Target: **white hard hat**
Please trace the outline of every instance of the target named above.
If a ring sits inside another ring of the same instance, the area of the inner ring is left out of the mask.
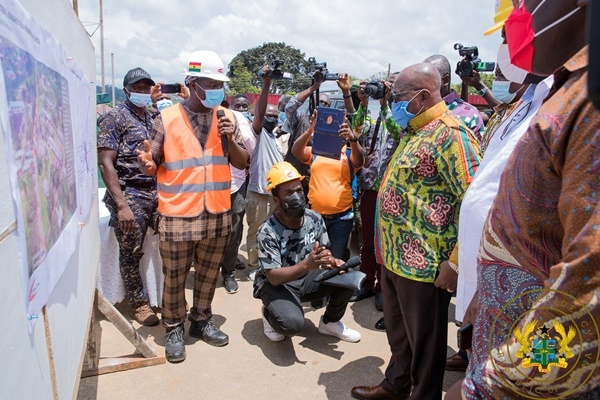
[[[190,54],[186,63],[183,73],[185,76],[209,78],[214,80],[226,82],[230,79],[224,74],[224,63],[216,53],[212,51],[197,51]]]

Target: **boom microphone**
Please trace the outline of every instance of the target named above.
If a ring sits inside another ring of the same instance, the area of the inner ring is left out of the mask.
[[[220,138],[221,138],[221,142],[224,154],[225,157],[228,158],[228,143],[227,136],[225,135],[221,135]],[[217,113],[217,118],[219,119],[223,117],[225,117],[225,112],[222,110],[218,110]]]
[[[346,262],[338,268],[333,268],[323,274],[319,276],[312,281],[317,282],[322,282],[334,276],[339,275],[341,271],[346,271],[350,268],[353,268],[361,264],[360,255],[352,257]]]

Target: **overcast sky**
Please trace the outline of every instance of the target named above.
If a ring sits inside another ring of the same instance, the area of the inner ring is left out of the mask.
[[[139,66],[147,70],[156,81],[173,82],[182,80],[182,73],[187,55],[195,50],[214,50],[226,64],[241,51],[270,42],[283,42],[300,50],[307,58],[313,56],[320,62],[326,61],[330,72],[347,72],[360,78],[367,78],[379,71],[399,70],[438,52],[448,57],[454,70],[459,57],[453,46],[457,41],[465,45],[477,45],[482,61],[495,61],[498,46],[501,41],[499,32],[487,37],[482,33],[493,25],[495,0],[391,0],[385,1],[333,0],[188,0],[103,0],[105,49],[105,83],[111,85],[111,53],[115,53],[115,87],[121,87],[123,77],[129,69]],[[90,34],[96,29],[99,18],[99,4],[97,0],[79,0],[79,17]],[[92,35],[97,57],[97,84],[101,84],[100,51],[100,30]],[[452,75],[453,84],[458,82],[458,76]]]

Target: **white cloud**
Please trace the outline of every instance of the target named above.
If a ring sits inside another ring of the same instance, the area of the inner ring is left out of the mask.
[[[115,85],[120,86],[124,75],[129,69],[138,66],[145,68],[156,80],[169,82],[180,81],[186,55],[197,50],[215,50],[226,64],[241,51],[270,42],[284,42],[304,52],[307,58],[313,56],[319,61],[326,61],[331,72],[347,72],[362,78],[387,69],[390,63],[392,71],[399,70],[436,53],[447,55],[453,67],[460,58],[452,45],[457,42],[479,46],[480,57],[485,61],[494,61],[500,40],[499,32],[486,38],[482,33],[493,24],[494,0],[420,0],[371,1],[349,0],[248,0],[244,1],[211,0],[195,1],[173,0],[147,0],[143,2],[131,0],[104,0],[106,83],[110,84],[110,53],[115,53]],[[98,21],[99,15],[98,3],[94,0],[79,1],[79,14],[82,21]],[[97,82],[100,82],[100,36],[98,30],[92,38],[97,54]]]

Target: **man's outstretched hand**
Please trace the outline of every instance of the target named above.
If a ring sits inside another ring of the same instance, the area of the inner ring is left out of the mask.
[[[143,150],[137,150],[138,157],[140,170],[147,175],[154,175],[156,172],[156,165],[153,159],[148,140],[144,140],[143,145]]]

